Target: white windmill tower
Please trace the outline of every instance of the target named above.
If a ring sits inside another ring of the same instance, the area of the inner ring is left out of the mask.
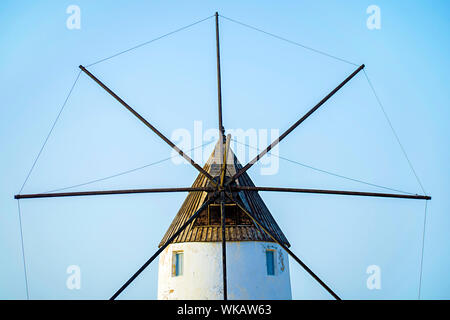
[[[225,200],[225,225],[226,255],[222,255],[222,236],[220,198],[207,206],[189,226],[164,249],[159,258],[158,299],[223,299],[225,285],[229,299],[265,299],[269,300],[284,299],[291,299],[291,291],[288,254],[241,210],[237,204]],[[287,240],[257,192],[247,191],[233,192],[233,198],[248,211],[252,213],[284,246],[290,246]],[[221,172],[225,169],[225,182],[242,168],[227,142],[225,155],[228,160],[223,167],[223,144],[220,140],[203,169],[217,180],[221,181]],[[161,242],[160,247],[165,244],[168,240],[212,195],[204,191],[195,191],[189,193]],[[205,175],[199,174],[191,188],[212,187]],[[238,178],[234,186],[242,186],[255,187],[246,172]],[[222,259],[226,256],[226,280],[222,266]]]

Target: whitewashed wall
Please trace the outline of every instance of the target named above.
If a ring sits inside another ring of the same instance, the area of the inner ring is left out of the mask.
[[[222,260],[222,251],[221,242],[190,242],[170,244],[160,255],[159,260],[158,289],[158,299],[204,299],[223,299]],[[291,290],[289,270],[289,263],[287,253],[275,243],[263,242],[243,241],[245,242],[227,242],[227,261],[228,299],[268,299],[272,300],[283,299],[291,299]],[[172,251],[179,251],[182,250],[184,255],[184,265],[183,276],[172,277]],[[266,249],[276,249],[275,268],[275,276],[267,276],[266,260]]]

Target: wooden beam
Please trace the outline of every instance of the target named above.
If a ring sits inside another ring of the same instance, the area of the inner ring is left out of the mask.
[[[366,192],[350,191],[332,190],[310,189],[289,188],[269,187],[259,187],[241,186],[233,187],[232,190],[260,191],[290,192],[304,193],[321,194],[343,195],[358,196],[378,197],[395,198],[411,199],[422,200],[431,200],[430,196],[419,195],[403,194],[392,194],[386,193]]]
[[[192,159],[184,152],[180,149],[159,131],[144,118],[116,94],[104,84],[90,72],[84,67],[81,65],[78,67],[91,78],[100,86],[112,96],[127,109],[142,122],[163,140],[181,156],[197,169],[201,173],[213,183],[213,185],[217,185],[212,176],[201,167]]]
[[[221,76],[220,57],[220,53],[219,32],[219,16],[217,11],[215,14],[215,18],[216,40],[216,57],[217,73],[218,101],[218,105],[219,133],[221,136],[222,141],[225,137],[225,130],[223,125],[222,112],[222,103],[221,82]]]
[[[311,115],[338,91],[357,74],[366,66],[364,64],[359,67],[350,75],[334,89],[310,110],[301,118],[285,131],[279,138],[275,140],[265,149],[234,175],[227,183],[228,186],[231,182],[235,180],[245,172],[255,163],[260,159],[268,152],[273,148],[290,133],[296,128]]]
[[[29,194],[19,194],[14,196],[15,199],[47,198],[62,197],[87,196],[105,195],[126,194],[151,193],[157,193],[180,192],[188,192],[201,191],[210,192],[215,190],[213,188],[201,187],[183,187],[179,188],[163,188],[141,189],[113,190],[97,191],[66,192],[64,193],[51,193]]]

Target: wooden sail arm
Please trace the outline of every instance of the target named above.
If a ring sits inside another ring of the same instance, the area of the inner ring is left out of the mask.
[[[64,197],[85,196],[108,195],[127,194],[150,193],[158,193],[181,192],[191,192],[200,191],[211,192],[215,190],[213,188],[203,187],[180,187],[178,188],[163,188],[141,189],[136,189],[114,190],[92,191],[71,192],[57,193],[49,193],[27,194],[19,194],[14,196],[15,199],[45,198]]]
[[[227,289],[227,275],[226,252],[226,220],[224,186],[226,171],[228,151],[231,138],[230,134],[225,138],[225,130],[223,125],[222,112],[221,76],[220,65],[220,55],[219,32],[219,16],[217,11],[215,15],[216,43],[217,78],[218,96],[218,113],[219,139],[220,143],[219,150],[220,151],[219,158],[223,161],[221,169],[218,188],[220,191],[220,202],[221,220],[222,242],[222,260],[223,282],[223,299],[228,300]]]
[[[213,185],[217,185],[212,176],[200,166],[184,152],[180,149],[157,129],[138,113],[122,99],[104,84],[96,77],[89,71],[84,67],[80,64],[79,68],[97,83],[101,87],[106,91],[127,109],[142,122],[155,133],[163,140],[181,156],[197,169],[201,173],[210,180]]]
[[[431,200],[431,197],[426,195],[400,194],[383,193],[369,192],[349,191],[333,190],[311,189],[274,187],[261,187],[241,186],[231,187],[231,190],[242,191],[263,191],[286,192],[302,193],[321,194],[341,195],[358,196],[376,197],[397,198],[406,199],[427,200]]]
[[[218,91],[217,89],[218,101],[218,126],[220,138],[221,140],[225,139],[225,130],[223,125],[222,112],[222,104],[221,81],[221,76],[220,57],[220,53],[219,30],[219,20],[218,18],[219,16],[217,11],[215,14],[215,27],[216,33],[215,31],[216,41],[216,55],[217,77],[217,83]]]
[[[364,69],[365,65],[364,64],[359,67],[333,90],[311,109],[301,118],[290,127],[267,147],[267,148],[262,151],[253,159],[233,176],[227,183],[227,186],[239,177],[244,173],[260,159],[273,148],[290,133],[296,128],[312,114],[318,109],[348,82],[357,74]]]

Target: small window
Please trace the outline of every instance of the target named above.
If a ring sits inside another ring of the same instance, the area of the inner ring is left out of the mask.
[[[221,214],[220,205],[216,205],[212,204],[208,207],[209,211],[209,224],[212,225],[221,225]]]
[[[220,205],[216,204],[210,204],[208,208],[201,212],[195,221],[194,226],[221,226],[221,210]],[[225,222],[226,226],[247,225],[252,225],[253,223],[249,217],[239,208],[234,204],[225,204]]]
[[[183,273],[183,267],[184,261],[183,256],[183,252],[181,251],[176,251],[178,252],[173,252],[172,271],[172,276],[181,276]]]
[[[266,259],[267,271],[267,275],[275,275],[275,251],[273,250],[267,250],[266,253]]]

